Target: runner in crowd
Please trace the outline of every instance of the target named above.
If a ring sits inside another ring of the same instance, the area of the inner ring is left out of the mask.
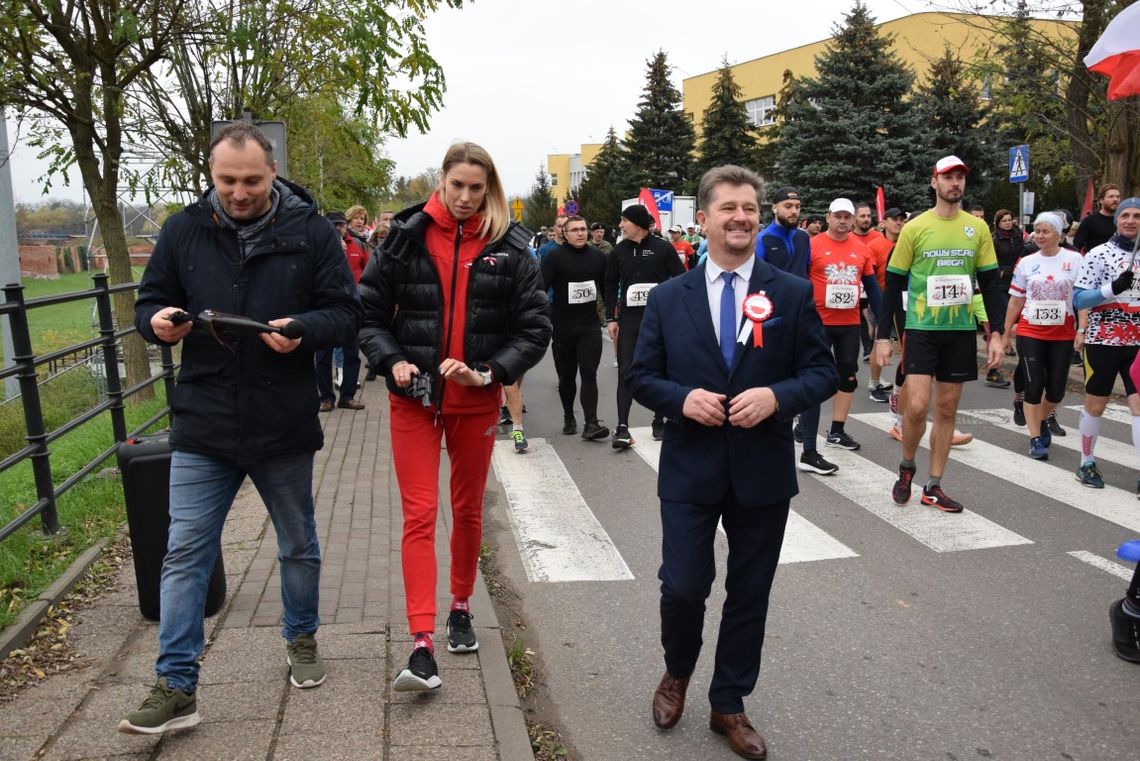
[[[1030,439],[1029,455],[1034,459],[1047,460],[1052,434],[1046,420],[1064,398],[1077,324],[1073,304],[1073,286],[1082,261],[1079,253],[1061,248],[1065,223],[1053,212],[1043,212],[1034,221],[1035,238],[1040,250],[1019,260],[1013,273],[1005,319],[1004,342],[1008,348],[1016,331],[1019,372],[1024,381],[1024,411]]]
[[[1140,453],[1140,398],[1129,371],[1140,349],[1140,294],[1133,284],[1137,237],[1140,227],[1140,198],[1132,197],[1119,202],[1114,215],[1116,234],[1108,241],[1085,254],[1075,285],[1074,307],[1079,310],[1088,309],[1088,326],[1085,332],[1085,401],[1080,417],[1081,457],[1077,478],[1083,485],[1093,488],[1104,488],[1104,480],[1096,465],[1095,448],[1104,412],[1117,377],[1121,378],[1132,418],[1133,443]],[[1140,497],[1140,481],[1136,491]]]
[[[605,238],[605,226],[600,223],[596,222],[590,226],[590,245],[600,250],[608,256],[613,250],[613,245],[608,242]]]
[[[859,306],[861,298],[865,292],[876,318],[880,307],[880,290],[875,276],[873,255],[851,232],[856,219],[856,208],[848,198],[838,198],[830,203],[826,232],[811,239],[809,276],[813,285],[814,303],[822,321],[838,373],[838,390],[832,398],[832,423],[825,440],[826,445],[853,451],[860,449],[860,444],[844,430],[858,384],[857,379],[859,352]],[[815,447],[816,429],[801,421],[804,450],[797,467],[801,470],[825,474],[834,473],[837,467],[821,457]]]
[[[868,248],[873,258],[876,276],[881,292],[886,286],[886,270],[890,255],[893,250],[907,217],[906,213],[895,206],[884,212],[884,229],[882,237],[871,242]],[[872,401],[883,403],[889,403],[893,384],[881,381],[882,367],[878,362],[876,353],[872,352],[870,360],[870,377],[868,383],[869,396]]]
[[[552,334],[552,354],[558,379],[558,389],[564,412],[563,435],[575,435],[578,431],[573,406],[577,392],[577,375],[581,375],[581,403],[585,422],[581,434],[583,439],[596,440],[610,436],[609,428],[601,425],[597,415],[598,398],[597,371],[602,351],[602,339],[597,318],[596,303],[605,277],[607,258],[600,250],[586,243],[588,233],[586,220],[579,216],[569,216],[563,232],[567,242],[548,254],[541,267],[544,285],[555,293],[551,304]]]
[[[891,495],[898,505],[909,501],[917,468],[914,460],[924,431],[931,400],[931,378],[935,379],[933,395],[935,418],[930,438],[930,477],[922,490],[921,502],[947,512],[962,512],[963,505],[946,494],[941,485],[949,453],[957,409],[964,382],[977,378],[975,323],[972,302],[974,277],[978,279],[986,305],[996,315],[1005,315],[991,236],[959,204],[965,190],[968,168],[958,157],[950,155],[937,160],[930,183],[936,194],[936,206],[905,224],[888,265],[886,300],[879,314],[879,329],[876,349],[884,366],[891,362],[890,322],[901,301],[901,293],[908,290],[907,324],[901,359],[909,380],[904,415],[903,456]],[[1002,343],[995,339],[988,344],[988,363],[992,368],[1001,361]]]
[[[451,473],[450,608],[447,623],[449,652],[469,652],[478,649],[469,602],[475,581],[482,534],[483,497],[495,438],[487,433],[495,426],[502,383],[510,383],[542,358],[550,338],[550,324],[536,260],[528,253],[528,231],[510,220],[506,197],[489,153],[474,143],[453,143],[443,159],[440,185],[426,202],[398,213],[381,254],[371,260],[361,279],[359,290],[365,313],[359,341],[372,366],[388,378],[393,460],[402,501],[403,529],[401,556],[409,631],[415,640],[408,664],[395,678],[394,691],[432,690],[442,686],[434,653],[437,566],[435,554],[441,439],[445,439]]]
[[[608,259],[604,285],[604,295],[607,313],[607,327],[611,340],[619,345],[619,374],[617,392],[617,425],[611,442],[614,449],[626,449],[635,444],[627,426],[633,399],[627,387],[626,376],[635,350],[642,317],[650,289],[672,277],[683,274],[685,270],[672,246],[658,237],[650,234],[653,218],[644,206],[633,204],[622,211],[620,225],[623,236]],[[656,412],[652,421],[652,434],[655,441],[661,438],[664,421]]]
[[[674,225],[668,230],[670,242],[673,246],[682,264],[686,271],[695,265],[695,251],[689,242],[683,238],[683,229],[678,225]]]

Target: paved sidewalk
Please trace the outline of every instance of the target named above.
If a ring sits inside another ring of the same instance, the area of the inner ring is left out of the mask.
[[[443,686],[436,694],[393,694],[390,682],[409,654],[400,565],[401,516],[387,425],[387,394],[381,381],[362,385],[363,411],[337,410],[323,416],[327,443],[316,459],[314,485],[323,562],[318,640],[329,678],[319,689],[291,689],[278,621],[281,611],[275,537],[263,505],[249,482],[242,488],[222,536],[229,593],[224,610],[206,622],[208,643],[202,666],[198,699],[202,725],[157,739],[117,733],[117,718],[138,705],[153,682],[158,629],[139,615],[132,566],[128,561],[116,577],[115,589],[79,615],[69,640],[81,656],[81,666],[24,691],[12,704],[0,704],[0,759],[147,759],[154,761],[233,759],[383,759],[387,761],[519,761],[533,757],[490,599],[480,575],[472,604],[481,649],[473,655],[451,655],[442,644],[437,650]],[[445,566],[450,516],[443,468],[438,553]],[[440,609],[445,615],[449,601],[446,566],[440,573]]]

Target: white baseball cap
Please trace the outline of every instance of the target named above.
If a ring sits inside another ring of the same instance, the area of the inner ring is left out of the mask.
[[[851,200],[844,198],[838,198],[833,200],[829,207],[829,213],[844,212],[854,215],[855,213],[855,208]]]
[[[970,172],[969,167],[959,158],[953,155],[949,155],[942,158],[937,161],[934,170],[934,175],[939,175],[955,169],[960,169],[965,172]]]
[[[673,232],[681,233],[684,231],[680,225],[674,225],[669,228],[668,232],[672,233]]]

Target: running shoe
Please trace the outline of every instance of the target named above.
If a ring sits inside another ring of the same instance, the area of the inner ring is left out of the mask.
[[[799,470],[807,472],[813,472],[822,475],[831,475],[838,471],[838,466],[826,460],[819,454],[818,450],[805,450],[802,454],[797,466]]]
[[[1121,659],[1135,663],[1140,663],[1140,619],[1131,616],[1123,610],[1124,599],[1122,598],[1110,604],[1110,617],[1113,639],[1113,652]]]
[[[1074,351],[1072,362],[1072,366],[1076,366],[1079,367],[1083,365],[1083,361],[1082,356],[1080,351]]]
[[[892,425],[888,431],[888,435],[893,439],[901,443],[903,440],[903,436],[901,428],[897,425]]]
[[[1013,403],[1013,420],[1014,424],[1020,427],[1026,425],[1026,421],[1024,413],[1023,401],[1015,400]]]
[[[498,424],[501,428],[512,424],[512,420],[508,408],[504,406],[501,406],[500,413]]]
[[[1051,447],[1052,435],[1046,422],[1042,421],[1038,437],[1045,448]]]
[[[1077,479],[1081,484],[1091,488],[1104,489],[1104,481],[1094,461],[1080,466],[1075,474]]]
[[[893,500],[896,504],[903,505],[909,501],[912,491],[912,482],[917,470],[914,466],[907,467],[900,464],[899,469],[899,476],[892,488],[891,496]]]
[[[664,419],[655,417],[651,423],[652,440],[656,441],[660,441],[663,439]]]
[[[617,449],[626,449],[630,447],[635,443],[626,425],[619,424],[614,433],[611,444],[612,448]]]
[[[578,431],[576,421],[573,416],[568,416],[564,418],[564,425],[562,429],[562,435],[575,435]]]
[[[519,429],[520,430],[512,430],[509,434],[509,438],[513,440],[516,453],[521,454],[527,452],[529,448],[529,444],[523,430]]]
[[[894,385],[895,384],[881,380],[877,382],[877,387],[885,391],[891,392],[894,388]]]
[[[200,724],[200,717],[196,709],[196,698],[193,692],[188,693],[168,686],[166,677],[160,677],[138,710],[128,714],[120,720],[117,729],[121,733],[153,735],[176,729],[189,728]]]
[[[581,437],[586,440],[596,440],[603,439],[609,436],[610,432],[609,428],[599,423],[599,421],[587,421],[583,428]]]
[[[923,504],[933,506],[944,512],[951,513],[957,513],[962,512],[963,507],[960,503],[945,495],[940,485],[928,489],[924,487],[921,494],[920,500]]]
[[[995,368],[988,371],[985,382],[987,386],[998,388],[1007,388],[1012,384],[1009,380],[1002,377],[1001,373]]]
[[[1054,436],[1061,437],[1066,436],[1067,432],[1059,423],[1056,418],[1056,414],[1054,410],[1045,421],[1051,434]]]
[[[1048,447],[1042,443],[1041,437],[1033,437],[1030,442],[1029,455],[1032,458],[1038,460],[1048,460]]]
[[[832,432],[827,435],[825,442],[828,446],[838,447],[850,451],[856,451],[860,449],[860,444],[844,431]]]
[[[319,654],[315,637],[311,634],[297,636],[294,640],[287,642],[287,661],[290,667],[289,681],[295,687],[304,689],[319,686],[325,681],[326,675],[324,663]]]
[[[452,610],[449,614],[447,623],[448,643],[447,650],[452,653],[473,652],[478,650],[479,646],[471,623],[473,617],[469,612],[461,610]]]
[[[974,438],[973,434],[962,432],[955,428],[952,434],[951,446],[963,446],[972,442]]]
[[[429,649],[425,647],[416,647],[409,658],[408,666],[398,674],[394,681],[393,690],[398,692],[419,691],[425,691],[438,689],[442,683],[438,673],[437,663]]]
[[[793,433],[793,438],[796,443],[801,444],[803,443],[803,436],[799,418],[797,417],[792,433]]]
[[[869,391],[869,396],[870,400],[880,403],[889,403],[890,399],[890,391],[881,387],[877,387]]]

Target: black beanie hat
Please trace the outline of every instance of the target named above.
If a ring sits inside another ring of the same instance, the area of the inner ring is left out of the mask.
[[[646,208],[639,204],[633,204],[622,210],[621,216],[636,225],[644,229],[649,230],[654,222],[652,217]]]

